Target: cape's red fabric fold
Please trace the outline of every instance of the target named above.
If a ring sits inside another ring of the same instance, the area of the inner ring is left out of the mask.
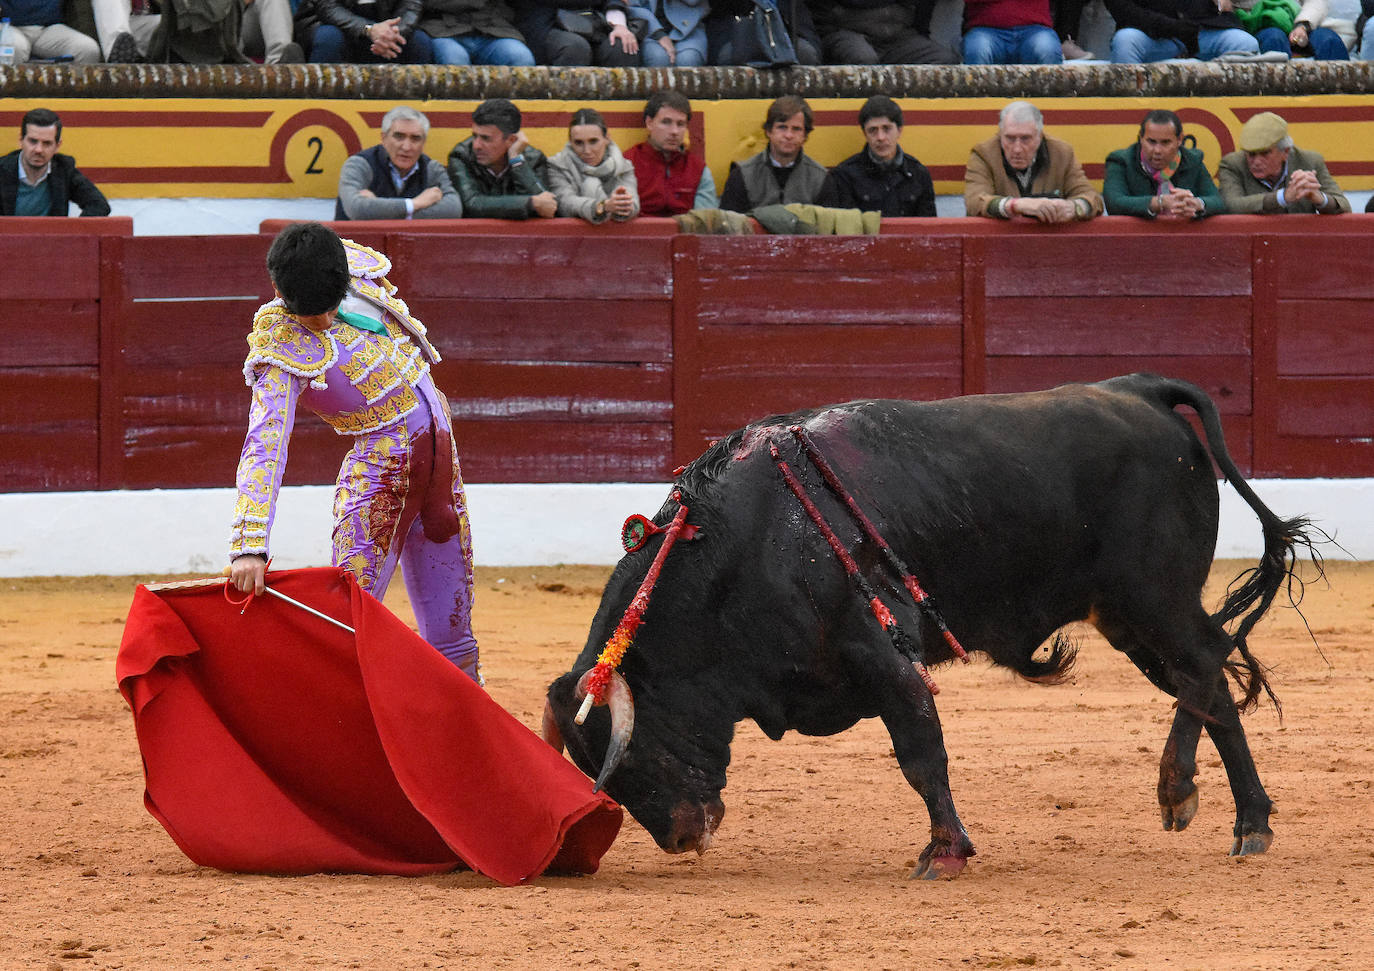
[[[115,668],[119,687],[132,709],[145,770],[145,805],[193,862],[226,870],[265,873],[351,872],[413,875],[469,867],[507,885],[550,871],[592,873],[620,830],[622,811],[580,772],[508,713],[339,569],[273,571],[270,586],[356,629],[356,636],[271,596],[258,597],[245,609],[227,602],[222,584],[177,589],[137,587]]]

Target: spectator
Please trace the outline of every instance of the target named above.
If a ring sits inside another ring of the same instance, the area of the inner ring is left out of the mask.
[[[1254,32],[1261,52],[1279,53],[1286,57],[1309,56],[1316,60],[1350,60],[1349,45],[1354,41],[1353,28],[1349,21],[1329,18],[1329,0],[1306,0],[1295,16],[1293,25],[1287,30],[1274,26],[1258,26],[1248,23],[1243,12],[1239,14],[1243,23]],[[1349,27],[1349,41],[1338,32],[1339,27]]]
[[[19,147],[0,160],[0,216],[67,216],[67,203],[73,202],[80,206],[82,216],[110,216],[110,205],[92,181],[82,175],[75,159],[57,152],[62,145],[62,118],[47,108],[31,108],[19,122]]]
[[[70,58],[75,64],[92,64],[101,62],[101,49],[95,40],[65,23],[64,0],[6,0],[0,7],[11,22],[15,64],[25,63],[32,59]]]
[[[646,103],[644,113],[647,138],[624,153],[634,167],[639,193],[642,214],[650,216],[670,216],[696,209],[717,208],[718,200],[713,177],[702,156],[687,150],[686,138],[692,103],[683,95],[671,89],[653,92]]]
[[[752,15],[754,6],[753,0],[715,0],[710,5],[710,12],[706,21],[710,62],[715,65],[733,65],[745,63],[742,58],[737,58],[734,49],[734,32],[737,25]],[[798,65],[821,65],[822,45],[815,26],[807,0],[778,0],[777,5],[794,47]]]
[[[732,164],[720,200],[720,208],[744,213],[765,205],[816,202],[828,172],[824,166],[804,154],[803,147],[814,126],[813,113],[808,103],[797,95],[788,95],[776,99],[769,107],[762,127],[769,145],[762,151],[739,164]]]
[[[931,20],[935,5],[934,0],[909,0],[873,3],[869,0],[814,0],[813,9],[826,63],[834,64],[876,65],[881,64],[958,64],[960,59],[952,49],[931,39]]]
[[[570,120],[568,144],[548,161],[549,185],[557,200],[557,214],[562,217],[579,217],[596,225],[611,219],[621,222],[634,218],[639,212],[637,183],[633,167],[610,138],[603,117],[594,109],[584,108],[575,112]]]
[[[1043,117],[1039,109],[1027,101],[1013,101],[1001,109],[997,135],[973,147],[966,170],[964,195],[967,215],[1007,219],[1015,215],[1027,216],[1046,223],[1059,223],[1091,219],[1103,212],[1102,198],[1089,183],[1071,145],[1043,134]]]
[[[1106,5],[1118,28],[1111,41],[1111,59],[1113,63],[1147,63],[1176,58],[1195,57],[1205,61],[1226,55],[1256,55],[1260,51],[1256,39],[1243,29],[1232,7],[1232,0],[1106,0]]]
[[[381,122],[381,143],[348,158],[341,169],[335,220],[438,218],[459,218],[463,213],[461,202],[443,166],[423,153],[430,127],[426,115],[408,106],[397,106],[388,111]]]
[[[142,63],[146,61],[150,42],[161,21],[160,15],[151,12],[148,0],[92,0],[91,7],[98,40],[107,63]]]
[[[903,152],[900,143],[903,127],[902,109],[886,95],[875,95],[866,100],[859,112],[858,121],[867,143],[865,148],[832,168],[823,185],[816,203],[822,206],[880,212],[883,217],[936,216],[933,180],[927,169],[915,158]]]
[[[243,0],[178,0],[166,3],[157,28],[148,42],[147,59],[152,62],[202,64],[249,63],[243,52],[241,35],[244,6]]]
[[[435,64],[456,66],[487,65],[521,67],[535,65],[534,56],[513,23],[513,14],[505,0],[424,0],[419,28],[431,37]]]
[[[963,53],[964,63],[976,65],[1005,64],[1032,64],[1057,65],[1063,62],[1062,44],[1053,27],[1048,0],[964,0]]]
[[[1172,111],[1154,110],[1147,113],[1141,123],[1136,144],[1113,152],[1107,157],[1103,192],[1107,211],[1112,214],[1127,214],[1151,218],[1190,220],[1225,212],[1225,206],[1206,168],[1202,151],[1185,144],[1181,119]]]
[[[80,216],[108,216],[111,210],[107,201],[98,188],[78,170],[72,157],[56,152],[61,145],[62,123],[57,113],[43,107],[27,111],[21,121],[20,148],[0,159],[0,215],[35,216],[68,216],[70,202],[80,206]]]
[[[517,0],[517,24],[539,63],[557,66],[635,67],[640,65],[640,39],[629,29],[626,0]]]
[[[417,26],[422,12],[422,0],[301,0],[296,19],[297,36],[303,39],[311,63],[387,63],[428,64],[432,62],[432,38]]]
[[[244,8],[241,30],[241,41],[243,54],[260,58],[267,64],[282,64],[303,63],[305,59],[303,48],[293,40],[294,24],[291,0],[248,0],[248,5]]]
[[[522,127],[522,114],[513,103],[503,97],[482,101],[473,112],[471,136],[454,147],[448,156],[448,171],[461,199],[464,216],[476,218],[526,219],[532,216],[551,218],[557,215],[557,199],[547,187],[547,162],[543,153],[530,145]]]
[[[641,51],[643,66],[648,67],[695,67],[708,65],[708,45],[706,27],[706,17],[711,7],[707,0],[634,0],[629,7],[629,16],[643,21],[647,24],[646,38]]]
[[[1082,13],[1086,0],[1052,0],[1051,4],[1054,28],[1061,42],[1063,60],[1082,60],[1095,59],[1096,55],[1084,49],[1077,41],[1080,36]]]
[[[1295,148],[1284,119],[1272,112],[1263,112],[1249,119],[1240,129],[1239,150],[1223,156],[1217,173],[1220,192],[1230,213],[1349,213],[1351,204],[1330,175],[1321,154]]]

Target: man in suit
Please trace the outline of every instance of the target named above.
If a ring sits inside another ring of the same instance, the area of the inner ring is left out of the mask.
[[[1321,155],[1296,148],[1283,118],[1271,112],[1263,112],[1248,120],[1241,128],[1238,150],[1223,157],[1219,165],[1218,179],[1221,195],[1230,213],[1310,213],[1333,214],[1351,212],[1350,203],[1330,174]]]
[[[37,216],[68,216],[70,203],[76,203],[82,216],[106,216],[110,214],[110,206],[100,190],[76,168],[74,158],[57,152],[61,144],[62,122],[56,113],[43,107],[27,111],[21,121],[20,148],[0,159],[0,215]]]

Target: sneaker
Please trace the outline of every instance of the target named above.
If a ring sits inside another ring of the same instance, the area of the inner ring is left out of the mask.
[[[306,61],[303,49],[300,45],[294,42],[291,42],[283,46],[279,59],[276,63],[285,64],[302,64]]]
[[[1213,60],[1221,62],[1246,63],[1287,63],[1290,56],[1280,51],[1269,51],[1256,53],[1230,52],[1219,55]]]
[[[124,32],[117,35],[111,44],[109,52],[106,58],[106,63],[122,63],[137,64],[146,63],[146,59],[140,51],[134,38],[130,33]]]
[[[1065,60],[1084,60],[1095,59],[1095,54],[1084,49],[1072,38],[1065,38],[1061,44],[1062,53]]]

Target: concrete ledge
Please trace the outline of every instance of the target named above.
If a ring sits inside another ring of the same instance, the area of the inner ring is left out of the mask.
[[[217,573],[224,567],[227,530],[234,493],[227,489],[0,494],[0,520],[7,524],[0,546],[0,577]],[[567,563],[612,564],[620,558],[619,531],[625,517],[636,512],[652,516],[667,497],[670,484],[477,484],[468,487],[475,556],[480,565],[501,566]],[[1281,516],[1309,515],[1341,545],[1321,549],[1328,559],[1374,559],[1374,479],[1254,480],[1255,491]],[[332,486],[308,486],[283,489],[273,539],[274,565],[285,568],[327,564],[330,558]],[[1262,553],[1256,518],[1230,488],[1223,486],[1218,558],[1256,558]]]

